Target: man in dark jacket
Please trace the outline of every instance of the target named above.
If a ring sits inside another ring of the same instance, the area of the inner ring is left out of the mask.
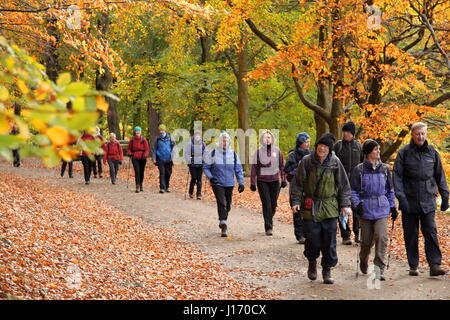
[[[288,181],[291,182],[293,177],[294,177],[299,163],[303,158],[305,156],[311,153],[310,149],[310,137],[307,132],[302,132],[297,135],[296,140],[296,146],[293,150],[289,152],[286,163],[284,169]],[[299,244],[304,244],[305,242],[302,219],[300,212],[295,212],[297,213],[293,213],[293,219],[294,233],[297,240]],[[290,197],[289,201],[292,208],[292,199]],[[292,184],[290,182],[290,189]]]
[[[202,188],[203,164],[203,158],[206,146],[202,138],[202,134],[200,131],[196,131],[190,141],[187,145],[184,151],[185,159],[188,166],[190,175],[191,177],[189,187],[189,196],[191,199],[194,198],[194,190],[195,184],[197,187],[197,200],[201,200]]]
[[[12,150],[13,158],[13,166],[15,167],[19,167],[20,165],[20,160],[19,149],[14,149]],[[17,124],[14,124],[12,129],[11,131],[11,135],[17,135],[19,134],[19,130]]]
[[[322,253],[322,275],[325,284],[332,284],[331,270],[338,262],[336,250],[336,234],[338,217],[344,217],[351,214],[351,193],[350,184],[341,162],[332,152],[334,141],[334,136],[330,134],[323,134],[318,141],[313,154],[305,156],[300,163],[292,183],[291,192],[292,204],[292,213],[300,211],[304,220],[304,230],[306,234],[306,238],[304,255],[308,258],[309,263],[307,275],[310,280],[315,280],[317,276],[316,260]]]
[[[419,261],[418,238],[419,223],[425,242],[425,249],[427,261],[430,267],[430,276],[444,275],[446,272],[440,268],[442,255],[439,246],[435,221],[436,199],[437,188],[442,198],[441,210],[446,211],[449,206],[449,192],[439,153],[426,141],[427,129],[426,124],[419,122],[414,124],[411,129],[412,141],[399,151],[394,166],[394,177],[395,193],[399,203],[399,208],[402,213],[402,221],[404,232],[404,240],[410,269],[409,274],[417,277]]]
[[[342,128],[343,135],[343,139],[336,142],[333,148],[336,155],[339,158],[343,165],[347,174],[349,181],[351,181],[351,173],[356,166],[363,161],[363,155],[361,151],[361,145],[358,141],[354,139],[356,128],[355,124],[351,121],[344,124]],[[347,222],[345,230],[340,223],[339,226],[341,234],[343,240],[343,244],[348,245],[352,244],[350,237],[351,237],[351,231],[349,222]],[[359,242],[359,219],[357,215],[353,215],[353,229],[355,236],[355,242]]]

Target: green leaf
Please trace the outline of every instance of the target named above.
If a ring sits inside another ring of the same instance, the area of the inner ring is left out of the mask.
[[[85,98],[83,97],[77,97],[73,102],[72,106],[74,111],[79,112],[84,111],[85,107]]]
[[[64,93],[65,94],[69,96],[81,96],[85,95],[88,91],[89,89],[89,85],[85,83],[81,82],[74,82],[72,83],[71,83],[65,88]]]
[[[98,113],[94,112],[84,112],[82,113],[78,113],[73,115],[73,117],[69,120],[67,124],[69,129],[78,130],[86,130],[92,127],[96,124],[98,117]]]
[[[57,85],[61,87],[67,86],[71,81],[71,77],[70,73],[63,73],[61,74],[60,74],[57,80]]]

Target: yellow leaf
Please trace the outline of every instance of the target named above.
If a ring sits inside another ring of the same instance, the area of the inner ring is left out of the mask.
[[[29,88],[26,85],[24,81],[19,79],[17,82],[17,85],[23,94],[27,94],[29,92]]]
[[[108,110],[109,104],[106,102],[104,97],[102,96],[96,96],[96,101],[97,109],[102,110],[100,111],[106,112]]]
[[[66,129],[60,126],[53,126],[55,127],[50,127],[46,132],[46,134],[51,141],[54,146],[60,146],[67,145],[71,139],[69,134]]]
[[[9,93],[7,89],[5,87],[1,86],[0,87],[0,101],[6,101],[9,97]]]

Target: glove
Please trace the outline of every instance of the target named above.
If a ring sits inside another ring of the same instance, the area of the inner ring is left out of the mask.
[[[218,183],[218,179],[214,177],[213,176],[210,180],[211,184],[213,185],[217,185]]]
[[[355,212],[357,216],[361,217],[362,216],[364,212],[363,211],[363,201],[360,201],[356,208]]]
[[[393,207],[390,209],[392,221],[395,221],[396,220],[398,216],[398,212],[396,208],[397,207]]]
[[[449,198],[446,198],[442,197],[441,210],[442,211],[446,211],[449,207]]]
[[[408,214],[409,212],[409,205],[407,200],[405,199],[401,199],[403,200],[399,200],[399,210],[402,211],[403,214]]]
[[[243,192],[245,188],[243,184],[240,184],[238,187],[238,192],[241,193]]]
[[[257,189],[255,185],[251,185],[250,188],[251,191],[256,191]]]
[[[287,185],[286,181],[282,181],[281,184],[281,188],[285,188]]]

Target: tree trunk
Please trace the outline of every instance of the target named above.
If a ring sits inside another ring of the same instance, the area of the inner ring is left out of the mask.
[[[46,17],[47,27],[47,32],[49,36],[53,36],[55,38],[55,42],[49,41],[45,43],[43,55],[43,63],[46,69],[47,76],[54,82],[56,82],[59,73],[61,69],[58,60],[58,56],[57,52],[56,43],[59,37],[56,26],[57,19],[53,17]]]
[[[121,135],[119,119],[117,108],[117,102],[109,97],[104,98],[109,105],[107,113],[107,119],[108,127],[110,134],[111,132],[116,133],[117,139],[121,140]],[[96,78],[96,90],[108,91],[110,88],[113,81],[113,77],[111,72],[108,66],[103,63],[102,68],[104,72],[101,75],[100,71],[97,71]],[[109,13],[102,12],[100,18],[99,23],[100,29],[104,37],[106,37],[109,30]]]
[[[150,143],[152,143],[156,138],[159,134],[158,130],[158,126],[161,124],[161,116],[159,111],[156,105],[148,100],[147,104],[148,126],[148,135]]]
[[[247,66],[248,62],[247,59],[247,55],[245,39],[242,39],[242,45],[238,52],[238,71],[237,76],[238,98],[237,102],[238,108],[238,128],[242,129],[245,133],[249,128],[249,96],[248,83],[244,79],[247,75]],[[245,153],[240,152],[241,159],[246,177],[250,175],[249,156],[249,137],[244,135],[244,141],[239,141],[240,144],[239,149],[241,150],[245,150]],[[243,155],[245,159],[242,159]]]

